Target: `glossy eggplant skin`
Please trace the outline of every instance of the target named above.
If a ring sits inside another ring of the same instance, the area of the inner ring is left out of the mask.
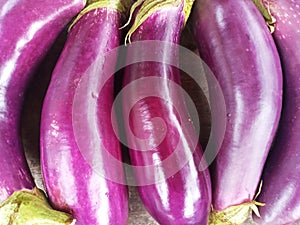
[[[264,2],[269,4],[271,14],[276,18],[275,31],[273,34],[281,59],[283,71],[284,84],[283,89],[283,107],[282,114],[277,134],[263,173],[262,179],[264,183],[261,193],[258,200],[267,204],[260,208],[261,218],[256,218],[257,222],[264,225],[293,225],[300,220],[300,182],[300,157],[299,152],[300,142],[299,138],[300,126],[299,109],[300,111],[300,82],[299,78],[300,62],[300,1],[286,0],[273,0]]]
[[[24,95],[27,86],[36,67],[58,35],[67,24],[84,6],[85,2],[82,0],[62,0],[54,1],[9,0],[0,2],[0,71],[0,163],[1,167],[0,172],[0,203],[14,192],[23,188],[27,188],[32,189],[35,185],[29,170],[23,151],[20,135],[20,117]]]
[[[193,27],[195,34],[195,38],[201,58],[210,68],[220,84],[225,100],[227,114],[225,136],[216,158],[211,168],[213,193],[212,197],[214,210],[221,211],[231,206],[253,201],[265,161],[277,127],[280,115],[282,102],[282,74],[279,56],[275,44],[263,18],[252,2],[243,0],[239,1],[231,0],[226,1],[218,0],[198,0],[195,5],[193,13]],[[213,101],[210,106],[214,107]]]
[[[180,84],[180,76],[179,69],[161,62],[167,57],[172,57],[176,54],[172,48],[160,46],[151,50],[147,44],[139,48],[130,49],[129,45],[128,55],[134,55],[139,52],[146,55],[148,51],[156,51],[160,53],[160,62],[142,62],[133,64],[125,68],[123,83],[123,91],[126,87],[127,93],[123,96],[123,115],[129,115],[125,124],[126,135],[128,140],[131,163],[134,167],[134,173],[139,194],[145,207],[155,220],[162,225],[169,225],[178,224],[183,225],[192,224],[207,225],[211,201],[211,194],[210,177],[208,169],[200,172],[198,168],[202,154],[201,146],[197,143],[194,149],[189,145],[193,136],[195,136],[195,129],[184,129],[181,122],[189,117],[183,96],[170,83]],[[184,17],[181,6],[170,6],[157,10],[140,25],[131,37],[131,43],[152,40],[177,44],[184,24]],[[131,108],[129,102],[152,90],[155,96],[147,96],[139,100]],[[152,147],[146,150],[144,145],[136,142],[137,138],[145,139]],[[176,146],[179,149],[171,164],[164,164],[170,155],[175,152]],[[178,166],[184,158],[188,159],[184,165]],[[178,168],[170,177],[168,173],[174,168]],[[146,82],[140,85],[136,83],[144,79]],[[178,144],[180,138],[185,145]],[[182,107],[175,108],[176,103]],[[151,82],[158,79],[160,82]],[[164,136],[162,142],[160,136]],[[158,180],[152,180],[152,176]],[[158,117],[160,122],[156,123]]]
[[[104,68],[105,58],[108,52],[119,45],[121,36],[120,30],[122,14],[117,9],[103,8],[97,8],[84,14],[74,25],[70,32],[61,55],[53,72],[43,105],[41,123],[41,155],[42,171],[47,192],[54,208],[72,213],[78,224],[109,225],[119,225],[126,224],[128,215],[127,190],[125,185],[114,182],[107,178],[114,168],[105,158],[105,151],[109,152],[117,160],[121,161],[120,145],[112,127],[111,116],[114,90],[113,89],[113,79],[107,81],[100,93],[93,93],[93,84],[104,82],[103,73],[112,73],[116,59],[116,54],[109,66]],[[87,152],[94,149],[88,149],[89,144],[94,143],[95,139],[102,142],[104,147],[95,152]],[[102,166],[103,170],[94,169],[91,161],[87,159],[87,154],[94,154],[97,161]],[[87,126],[81,129],[74,125],[73,115],[80,115],[80,121]],[[91,65],[98,65],[108,71],[90,69]],[[86,78],[93,83],[84,83]],[[95,131],[100,136],[93,137]],[[80,84],[86,85],[83,91]],[[120,173],[119,177],[124,178],[124,174]],[[75,105],[76,101],[83,104]]]

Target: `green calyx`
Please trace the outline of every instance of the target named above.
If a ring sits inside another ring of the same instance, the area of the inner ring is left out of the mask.
[[[0,205],[0,225],[71,225],[75,224],[76,220],[69,214],[52,209],[47,200],[44,194],[41,190],[35,188],[32,190],[23,190],[14,192],[7,200],[3,201]]]
[[[253,2],[261,13],[264,18],[271,33],[273,33],[275,30],[276,19],[273,17],[270,11],[269,5],[265,6],[262,1],[263,0],[252,0]]]
[[[142,25],[151,15],[161,9],[169,7],[179,7],[183,2],[183,11],[185,18],[185,24],[189,17],[194,0],[137,0],[132,6],[130,10],[130,15],[128,21],[122,28],[127,26],[130,24],[133,14],[137,8],[139,8],[134,21],[125,38],[125,43],[130,42],[131,35],[136,31],[138,27]]]
[[[84,9],[80,12],[71,24],[68,30],[70,31],[75,24],[80,20],[82,16],[91,11],[95,9],[102,8],[104,8],[113,9],[125,14],[127,12],[131,5],[133,0],[88,0],[86,5]]]
[[[265,206],[263,205],[265,204],[254,201],[250,201],[252,202],[247,202],[239,205],[233,206],[231,206],[222,211],[218,211],[212,210],[212,211],[209,217],[209,225],[240,225],[244,223],[250,216],[253,211],[258,217],[259,215],[258,206]]]
[[[259,214],[258,206],[265,206],[265,204],[260,202],[256,201],[257,198],[261,192],[262,186],[262,180],[259,185],[257,194],[255,195],[254,200],[237,205],[234,205],[227,208],[225,210],[219,211],[212,209],[211,213],[210,213],[208,225],[241,225],[249,218],[252,213],[253,212],[256,216],[260,217],[260,212]]]
[[[184,0],[184,7],[183,9],[185,17],[185,23],[186,23],[190,15],[191,11],[193,5],[195,0]]]

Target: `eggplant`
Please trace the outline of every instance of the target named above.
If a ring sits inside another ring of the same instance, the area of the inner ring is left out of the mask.
[[[199,0],[195,3],[192,19],[195,39],[201,59],[207,64],[218,81],[223,92],[226,108],[226,128],[223,141],[216,158],[211,166],[212,182],[212,210],[210,218],[210,224],[241,224],[249,217],[253,210],[258,214],[256,205],[261,205],[255,199],[256,190],[260,181],[261,173],[278,125],[282,104],[282,73],[280,59],[274,41],[262,16],[252,1],[242,0],[238,1],[232,0]],[[211,107],[219,107],[215,102],[211,102]]]
[[[52,206],[56,209],[71,213],[76,219],[78,224],[95,224],[119,225],[126,224],[128,217],[128,199],[123,168],[115,167],[107,157],[111,156],[121,164],[121,156],[120,145],[112,125],[115,119],[111,120],[111,114],[114,114],[113,107],[114,88],[113,77],[107,79],[106,74],[113,75],[115,64],[118,56],[112,50],[119,46],[122,37],[120,28],[124,19],[124,7],[129,2],[103,1],[90,1],[86,7],[72,25],[64,47],[52,75],[43,104],[42,111],[40,132],[41,162],[43,179]],[[115,173],[118,180],[110,179]]]
[[[181,32],[189,15],[189,10],[192,5],[190,1],[146,1],[136,2],[131,9],[133,23],[127,35],[129,42],[127,52],[127,63],[139,59],[148,54],[156,53],[158,61],[154,62],[141,61],[125,67],[123,78],[123,88],[120,93],[122,100],[124,125],[135,181],[141,199],[146,209],[155,220],[161,225],[184,224],[207,224],[211,201],[211,195],[210,176],[206,165],[200,163],[203,154],[182,92],[179,67],[172,66],[165,62],[178,60],[178,48]]]
[[[85,2],[82,0],[60,0],[52,2],[35,1],[27,0],[8,0],[0,2],[0,37],[1,41],[0,46],[0,142],[0,202],[4,201],[16,191],[24,189],[33,189],[35,185],[25,158],[20,136],[20,120],[25,91],[28,84],[36,67],[39,63],[59,34],[67,24],[84,6]]]
[[[281,117],[277,134],[264,169],[262,179],[264,184],[258,200],[266,204],[260,208],[261,218],[255,217],[255,219],[259,224],[268,225],[293,225],[297,222],[300,222],[300,193],[299,189],[300,169],[300,158],[299,153],[300,141],[298,135],[300,131],[300,120],[299,116],[300,102],[300,81],[298,76],[300,68],[300,1],[286,0],[274,0],[270,1],[264,1],[265,5],[272,16],[276,19],[275,28],[273,35],[281,60],[283,71],[283,107]]]

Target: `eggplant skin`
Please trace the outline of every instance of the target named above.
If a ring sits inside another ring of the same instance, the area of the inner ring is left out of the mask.
[[[254,217],[259,224],[270,225],[292,225],[300,221],[300,157],[299,153],[300,143],[299,135],[300,129],[300,81],[299,77],[300,65],[300,1],[292,0],[273,0],[264,2],[269,5],[271,14],[276,18],[275,31],[273,34],[282,63],[284,83],[283,90],[283,108],[280,122],[277,134],[264,170],[262,179],[264,184],[258,200],[266,204],[265,206],[260,208],[261,218]]]
[[[81,0],[36,1],[30,0],[8,0],[0,2],[0,88],[0,163],[1,167],[0,172],[0,203],[15,191],[25,188],[32,189],[35,185],[29,170],[24,154],[21,142],[20,133],[20,116],[25,92],[34,70],[64,27],[84,6],[85,2]]]
[[[105,8],[97,8],[84,14],[74,25],[70,32],[60,57],[53,72],[43,105],[41,123],[41,155],[42,171],[47,192],[54,208],[72,213],[78,224],[109,225],[119,225],[126,224],[128,216],[128,209],[127,190],[124,182],[116,183],[108,179],[109,173],[113,173],[114,168],[109,161],[105,160],[105,150],[121,162],[120,144],[113,130],[111,116],[114,91],[113,86],[113,79],[107,81],[100,93],[93,93],[93,85],[103,82],[103,74],[113,74],[115,56],[108,67],[103,67],[106,56],[110,50],[119,46],[121,39],[120,31],[122,14],[118,10]],[[93,164],[86,157],[89,153],[93,154],[103,169],[100,171],[93,168]],[[84,148],[95,141],[95,139],[102,142],[104,147],[93,153],[93,149]],[[85,124],[85,128],[78,130],[74,125],[73,115],[80,115],[80,123]],[[90,68],[91,64],[99,66],[97,72]],[[92,83],[83,83],[84,78],[91,79]],[[80,90],[81,84],[87,84],[86,88]],[[76,99],[80,102],[79,106],[75,104]],[[94,131],[100,136],[94,137]],[[120,178],[124,178],[124,174],[120,173]],[[104,72],[101,68],[106,68]]]
[[[279,56],[275,44],[262,16],[251,1],[243,0],[198,0],[194,6],[193,17],[193,27],[195,35],[195,39],[201,58],[210,68],[219,82],[225,99],[227,118],[223,118],[227,121],[224,139],[217,156],[211,168],[213,194],[212,192],[213,208],[219,212],[231,206],[253,201],[265,161],[277,128],[281,110],[282,100],[282,74]],[[214,107],[213,101],[210,107]]]
[[[189,118],[184,99],[180,92],[169,83],[172,82],[180,85],[180,76],[179,69],[163,63],[153,62],[141,62],[125,67],[123,86],[129,92],[123,92],[123,115],[127,115],[125,126],[126,134],[129,145],[130,158],[134,168],[134,172],[139,194],[145,207],[154,219],[161,225],[186,225],[191,224],[196,225],[207,225],[211,202],[211,194],[210,177],[208,169],[200,172],[198,168],[202,154],[202,147],[198,144],[194,150],[191,146],[191,140],[195,133],[195,129],[185,129],[181,122]],[[168,6],[153,13],[140,25],[132,35],[130,39],[132,43],[151,40],[178,44],[181,31],[184,25],[184,17],[181,6]],[[161,46],[150,50],[154,52],[160,52],[161,62],[167,57],[172,57],[176,54],[173,49]],[[145,45],[138,49],[129,46],[128,55],[135,55],[142,51],[145,55],[149,50],[149,46]],[[129,102],[148,92],[153,89],[155,96],[149,96],[139,100],[131,108]],[[145,151],[144,146],[136,142],[136,138],[141,138],[152,144],[151,148]],[[171,166],[164,162],[173,153],[177,146],[179,147]],[[177,164],[181,162],[185,156],[191,158],[179,169]],[[175,167],[179,170],[170,176],[167,175],[170,169]],[[157,117],[166,125],[162,126],[155,122]],[[160,144],[160,139],[165,130],[165,135]],[[177,103],[181,108],[174,108]],[[144,80],[146,83],[135,83]],[[152,176],[159,180],[152,180]],[[158,79],[160,82],[151,82]],[[185,144],[180,144],[180,140]]]

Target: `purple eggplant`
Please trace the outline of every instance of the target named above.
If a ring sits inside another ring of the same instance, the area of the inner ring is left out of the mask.
[[[113,78],[106,80],[106,74],[113,74],[118,54],[110,54],[111,50],[119,46],[121,39],[121,24],[124,17],[124,8],[122,2],[110,1],[92,1],[80,14],[80,18],[73,24],[63,50],[53,72],[43,105],[41,121],[41,156],[42,170],[45,186],[51,202],[54,208],[72,213],[78,224],[84,224],[119,225],[126,224],[128,217],[128,203],[127,189],[125,185],[123,170],[117,169],[107,158],[108,154],[121,163],[120,143],[114,131],[111,119],[114,93]],[[118,175],[119,182],[110,179],[114,173]],[[103,88],[98,92],[97,87],[103,84]],[[110,61],[105,60],[110,55]]]
[[[35,185],[26,161],[21,143],[20,132],[20,119],[22,106],[25,92],[34,70],[49,48],[62,30],[73,17],[84,7],[85,1],[81,0],[60,0],[51,2],[47,1],[16,0],[7,0],[0,3],[0,73],[0,160],[0,202],[6,200],[14,191],[18,191],[25,188],[32,189]]]
[[[194,146],[195,134],[194,128],[190,126],[191,121],[181,89],[179,69],[164,62],[177,59],[177,48],[169,45],[179,43],[180,35],[189,14],[182,8],[191,3],[187,1],[139,1],[135,6],[137,11],[132,10],[134,14],[133,19],[133,24],[128,34],[131,42],[128,47],[127,60],[131,61],[135,58],[139,58],[139,54],[157,53],[159,57],[159,62],[140,62],[127,66],[124,73],[123,81],[122,98],[124,121],[130,156],[133,167],[137,188],[142,201],[148,211],[158,223],[163,225],[184,224],[196,224],[203,225],[207,224],[211,201],[210,175],[207,169],[200,171],[198,167],[202,156],[202,150],[197,138]],[[157,45],[148,45],[146,41],[156,41]],[[133,47],[140,42],[140,47]]]
[[[210,219],[210,224],[222,224],[226,221],[236,224],[240,224],[249,216],[253,209],[257,211],[255,197],[262,170],[278,125],[282,102],[282,74],[279,56],[273,39],[259,11],[251,1],[245,0],[229,0],[225,1],[219,0],[198,0],[195,5],[193,13],[193,28],[195,35],[195,40],[201,57],[210,68],[221,86],[226,104],[226,127],[224,139],[217,156],[211,168],[212,178],[212,205],[213,209]],[[217,107],[216,103],[211,102],[211,107]]]
[[[264,170],[262,179],[264,184],[258,200],[266,204],[260,208],[261,218],[255,218],[259,224],[268,225],[293,225],[297,222],[300,222],[300,157],[299,153],[300,143],[299,135],[300,129],[300,120],[299,116],[300,104],[300,80],[298,76],[300,69],[300,0],[274,0],[270,1],[264,1],[271,14],[276,20],[273,36],[278,49],[282,64],[283,72],[283,108],[278,130],[277,134]]]

